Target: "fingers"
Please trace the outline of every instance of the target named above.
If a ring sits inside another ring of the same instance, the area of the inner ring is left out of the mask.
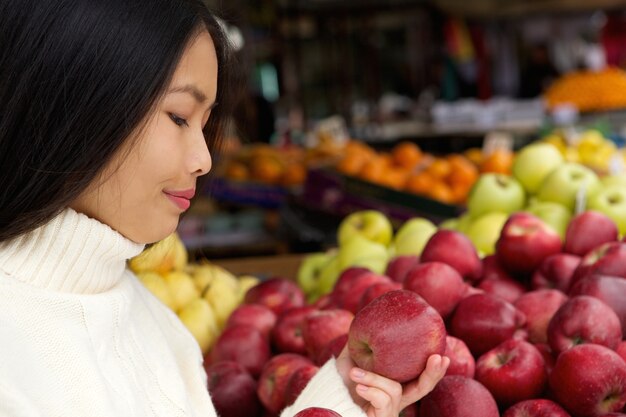
[[[399,383],[371,372],[367,372],[358,368],[353,368],[350,373],[350,378],[357,383],[355,391],[361,397],[370,403],[370,405],[376,410],[375,415],[392,415],[397,414],[400,401],[402,397],[402,387]]]
[[[439,381],[443,378],[450,363],[450,359],[439,355],[431,355],[428,360],[425,370],[416,381],[410,383],[405,386],[401,402],[401,409],[419,400],[432,391]]]

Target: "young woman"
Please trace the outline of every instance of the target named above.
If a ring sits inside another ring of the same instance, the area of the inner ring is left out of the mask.
[[[199,0],[0,0],[0,416],[22,417],[93,416],[215,416],[197,343],[173,314],[153,297],[126,268],[125,260],[141,252],[145,244],[157,241],[174,231],[195,190],[197,180],[211,169],[211,150],[219,140],[228,103],[229,53],[221,28]],[[406,386],[356,368],[345,351],[339,359],[327,362],[293,406],[281,413],[287,417],[308,406],[330,407],[345,416],[396,416],[403,407],[426,395],[445,372],[449,360],[433,355],[420,379]]]

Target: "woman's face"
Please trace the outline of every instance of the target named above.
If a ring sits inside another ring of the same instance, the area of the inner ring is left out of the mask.
[[[189,206],[189,201],[194,193],[198,177],[208,173],[211,167],[211,159],[203,134],[203,128],[207,122],[216,99],[218,65],[215,49],[210,35],[204,30],[192,41],[185,51],[162,100],[157,104],[156,111],[150,115],[145,128],[129,141],[105,169],[101,178],[74,201],[70,206],[75,210],[105,223],[129,239],[139,243],[152,243],[165,237],[176,229],[180,216]]]

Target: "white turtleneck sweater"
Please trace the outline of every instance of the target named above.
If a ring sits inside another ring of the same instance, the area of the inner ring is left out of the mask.
[[[132,242],[105,225],[69,208],[45,225],[11,241],[0,243],[0,417],[109,417],[114,416],[135,417],[154,416],[165,417],[188,416],[211,417],[216,415],[207,390],[201,352],[195,340],[173,313],[146,290],[126,267],[126,260],[141,252],[143,245]],[[314,406],[331,408],[345,417],[363,417],[364,413],[351,399],[332,359],[318,373],[295,403],[282,413],[281,417],[289,417],[303,408]]]

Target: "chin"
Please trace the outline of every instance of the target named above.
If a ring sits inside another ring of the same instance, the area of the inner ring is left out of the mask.
[[[146,244],[151,244],[162,240],[176,231],[179,220],[179,216],[172,217],[171,215],[166,218],[154,221],[145,222],[140,225],[141,227],[131,236],[126,236],[137,243]]]

